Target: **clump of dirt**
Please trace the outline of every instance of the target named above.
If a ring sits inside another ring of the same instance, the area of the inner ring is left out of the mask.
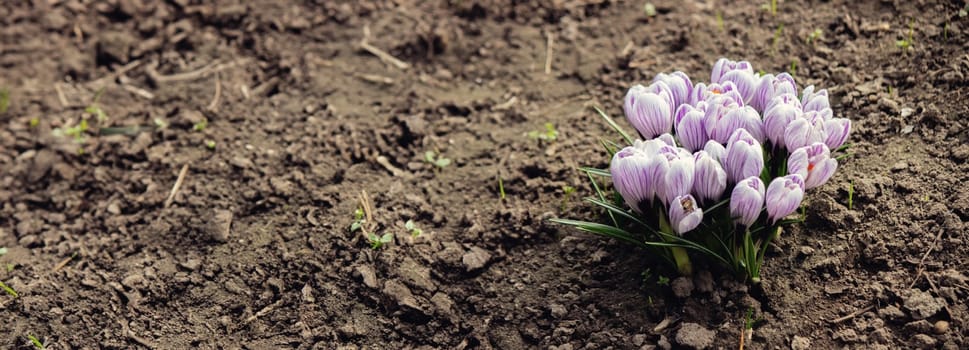
[[[735,348],[751,314],[755,321],[748,347],[965,348],[969,290],[966,264],[969,163],[966,78],[967,19],[958,14],[964,3],[935,3],[827,1],[805,6],[781,2],[774,14],[755,1],[726,4],[656,1],[656,16],[648,16],[641,3],[609,1],[276,2],[106,1],[65,0],[2,4],[0,89],[9,92],[9,107],[0,113],[0,192],[0,280],[18,294],[0,296],[0,317],[7,322],[0,341],[4,348],[23,347],[32,335],[54,348],[549,348]],[[642,251],[548,223],[551,217],[597,218],[581,198],[593,192],[578,166],[607,166],[596,139],[615,137],[589,107],[595,105],[618,117],[624,90],[663,71],[681,70],[701,81],[719,56],[748,60],[767,71],[791,71],[799,84],[829,88],[835,113],[853,120],[850,156],[830,182],[809,195],[807,223],[789,228],[768,254],[763,285],[748,286],[699,263],[697,277],[678,279]],[[366,233],[351,229],[364,190],[373,205],[365,230],[393,238],[382,249],[371,249]],[[550,122],[559,134],[554,141],[529,138],[529,131],[543,132]],[[428,152],[451,162],[441,167],[425,159]],[[405,226],[412,219],[420,235]]]

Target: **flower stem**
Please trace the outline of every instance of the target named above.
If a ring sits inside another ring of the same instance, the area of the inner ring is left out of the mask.
[[[679,273],[684,276],[688,276],[692,275],[692,264],[685,248],[683,247],[670,247],[670,252],[673,258]],[[662,210],[660,208],[659,217],[660,230],[671,235],[676,235]],[[669,243],[673,242],[670,240],[665,240]]]

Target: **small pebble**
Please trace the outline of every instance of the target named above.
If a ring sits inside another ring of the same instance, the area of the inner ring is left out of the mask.
[[[949,329],[950,325],[948,321],[941,320],[937,321],[934,325],[933,330],[936,334],[945,334]]]

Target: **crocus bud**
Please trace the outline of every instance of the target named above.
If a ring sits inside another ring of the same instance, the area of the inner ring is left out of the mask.
[[[732,71],[741,71],[753,74],[753,69],[751,64],[746,61],[734,61],[724,58],[720,58],[714,65],[711,74],[711,83],[720,83],[725,75]]]
[[[780,96],[788,93],[796,96],[797,89],[796,84],[792,76],[787,73],[781,73],[776,76],[769,74],[761,76],[751,100],[750,104],[759,112],[764,112],[769,107],[768,105],[776,96]]]
[[[762,120],[760,115],[751,106],[744,106],[728,113],[738,113],[743,121],[743,128],[747,130],[759,143],[763,144],[766,139],[763,120]]]
[[[667,133],[664,133],[654,138],[654,139],[662,142],[667,145],[675,147],[676,143],[675,139],[671,134]]]
[[[732,99],[725,96],[713,96],[707,101],[708,103],[704,118],[704,127],[709,138],[721,143],[726,143],[733,131],[744,127],[746,122],[742,113],[728,113],[732,111],[740,109],[740,105]]]
[[[706,151],[700,150],[694,154],[695,170],[694,175],[693,192],[699,199],[708,202],[718,200],[725,190],[727,185],[727,180],[726,173],[719,161],[710,156]]]
[[[691,152],[694,152],[702,147],[707,142],[708,136],[703,124],[704,116],[704,112],[687,104],[680,106],[676,114],[676,119],[675,126],[676,136],[682,146]]]
[[[818,112],[814,111],[805,112],[798,118],[789,123],[784,132],[784,141],[789,152],[805,146],[810,145],[816,142],[821,142],[825,141],[824,119]]]
[[[804,186],[805,190],[821,186],[832,177],[836,170],[838,165],[837,161],[830,157],[830,152],[827,146],[823,143],[818,142],[808,146],[802,147],[792,152],[788,159],[787,165],[789,174],[799,174],[804,180]]]
[[[776,97],[770,102],[765,112],[763,121],[766,138],[771,141],[773,147],[782,146],[786,146],[784,138],[785,131],[788,125],[803,114],[800,103],[793,94],[785,94]]]
[[[843,145],[847,141],[851,126],[850,120],[845,118],[834,118],[824,121],[824,131],[825,137],[824,142],[830,149],[835,150]]]
[[[630,88],[625,98],[624,105],[627,118],[630,122],[645,139],[651,139],[663,133],[671,132],[672,127],[673,105],[672,95],[668,86],[663,81],[656,81],[646,88],[639,85]]]
[[[681,71],[677,71],[670,74],[662,73],[657,74],[653,81],[662,81],[669,86],[674,103],[674,109],[679,107],[681,105],[690,102],[690,98],[693,88],[693,84],[687,75]]]
[[[729,204],[729,209],[732,217],[736,219],[737,224],[750,228],[758,218],[764,205],[765,187],[760,178],[756,176],[751,176],[738,182],[732,191]]]
[[[814,86],[812,85],[807,87],[803,90],[801,102],[803,106],[803,111],[817,111],[823,116],[825,120],[829,120],[833,115],[828,96],[828,93],[826,89],[821,89],[817,91],[814,91]]]
[[[730,137],[726,146],[724,158],[722,162],[730,182],[734,183],[750,176],[760,176],[764,166],[763,150],[761,146],[750,134],[746,129],[737,129]]]
[[[786,176],[775,178],[769,185],[766,191],[765,200],[765,204],[769,219],[773,225],[779,220],[795,212],[800,205],[804,195],[804,180],[799,174],[790,174]]]
[[[724,160],[725,148],[722,144],[714,140],[710,140],[704,145],[703,150],[707,153],[713,158],[722,164]]]
[[[702,210],[697,204],[693,196],[688,194],[687,195],[677,196],[670,202],[669,213],[670,224],[675,233],[681,235],[697,227],[702,220],[703,216]]]
[[[736,87],[737,91],[743,100],[743,104],[747,105],[751,103],[760,81],[759,77],[755,76],[751,70],[744,70],[738,69],[727,72],[721,79],[724,82],[732,82]]]
[[[644,202],[649,205],[655,195],[659,184],[654,169],[659,165],[656,159],[641,149],[642,144],[623,148],[614,155],[610,165],[610,171],[614,186],[629,206],[637,212],[641,212],[640,204]]]
[[[694,180],[695,164],[692,154],[682,148],[668,147],[664,147],[659,150],[657,158],[665,158],[668,162],[668,169],[663,175],[661,186],[657,191],[664,203],[668,204],[676,197],[682,195],[689,194],[693,186]]]

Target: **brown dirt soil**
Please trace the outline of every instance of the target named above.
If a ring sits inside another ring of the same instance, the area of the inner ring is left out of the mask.
[[[964,1],[780,1],[776,16],[763,9],[764,1],[655,1],[656,17],[646,17],[642,1],[386,0],[362,1],[241,1],[43,0],[0,3],[0,88],[9,91],[9,108],[0,117],[0,214],[1,280],[20,296],[0,295],[0,348],[30,348],[27,335],[37,336],[52,349],[252,349],[547,348],[566,349],[737,348],[748,310],[756,321],[746,348],[969,348],[967,330],[969,182],[969,17],[958,16]],[[829,88],[835,113],[853,120],[851,157],[829,183],[809,195],[807,223],[789,228],[767,259],[764,284],[750,287],[703,265],[694,280],[676,279],[670,288],[655,280],[673,273],[639,250],[549,223],[551,217],[595,218],[581,199],[592,192],[577,166],[606,166],[597,138],[615,136],[589,107],[596,105],[618,116],[625,89],[662,71],[682,70],[698,81],[707,81],[711,64],[721,56],[747,60],[767,72],[787,71],[795,61],[797,82]],[[361,191],[369,193],[374,209],[367,229],[394,236],[384,249],[371,250],[362,233],[349,231]],[[561,135],[553,142],[537,142],[526,135],[553,122]],[[359,44],[369,30],[368,44],[403,61],[400,66],[367,52]],[[89,128],[80,143],[63,132],[87,117]],[[423,160],[429,149],[454,162],[440,170]],[[170,206],[165,203],[184,165],[188,170]],[[411,219],[424,233],[414,238],[403,226]],[[127,127],[126,134],[97,133],[101,127]],[[94,104],[106,114],[106,121],[84,111]],[[548,37],[552,41],[550,74],[545,73]],[[912,23],[911,50],[895,45],[908,37]],[[805,39],[818,28],[824,35],[810,43]],[[498,178],[508,197],[499,199]]]

